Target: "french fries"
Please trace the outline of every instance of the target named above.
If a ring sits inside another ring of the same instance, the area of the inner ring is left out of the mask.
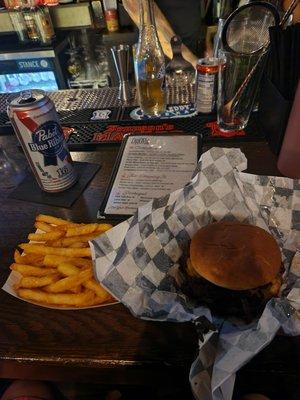
[[[30,265],[37,266],[39,267],[44,265],[44,256],[35,254],[22,254],[22,256],[18,250],[15,250],[14,255],[15,264],[16,263],[21,264],[25,264]]]
[[[40,221],[36,221],[34,225],[36,229],[38,229],[44,232],[51,232],[53,229],[54,228],[50,225],[44,222]]]
[[[21,279],[15,286],[16,293],[23,299],[41,304],[63,308],[68,307],[87,307],[116,301],[93,277],[91,253],[88,242],[113,226],[106,224],[79,224],[48,215],[41,214],[37,216],[34,226],[42,233],[32,233],[28,235],[28,239],[36,243],[23,243],[18,246],[23,252],[15,250],[14,257],[15,262],[11,264],[10,269],[21,274]]]
[[[72,263],[62,263],[58,265],[57,269],[62,275],[67,276],[76,275],[81,271],[80,268],[76,267],[77,266],[70,264]]]
[[[73,248],[84,248],[89,247],[89,244],[87,243],[80,242],[76,242],[74,243],[73,243],[68,247]]]
[[[44,245],[34,244],[23,243],[18,246],[25,251],[25,252],[31,254],[29,253],[44,255],[63,255],[71,257],[91,257],[91,252],[89,248],[63,248],[49,247]]]
[[[74,223],[74,224],[66,220],[59,218],[47,215],[40,214],[36,217],[36,221],[40,222],[44,222],[48,224],[59,225],[69,225],[67,224],[78,225]]]
[[[37,276],[35,277],[50,275],[57,272],[54,268],[39,267],[23,264],[12,263],[9,269],[17,271],[23,275],[24,276]]]
[[[64,232],[62,231],[49,231],[51,232],[41,233],[33,233],[28,235],[28,239],[34,241],[40,242],[44,242],[50,240],[56,240],[60,238],[64,235]]]
[[[90,224],[79,226],[72,227],[68,228],[66,233],[66,237],[70,237],[91,234],[95,232],[104,232],[112,228],[112,225],[108,224],[98,224],[94,223],[96,224]]]
[[[84,268],[91,268],[92,266],[92,262],[91,260],[78,257],[78,258],[64,256],[52,255],[46,255],[44,258],[44,265],[48,267],[56,267],[60,264],[66,262],[72,264],[72,265]]]
[[[83,243],[87,242],[92,239],[99,235],[99,231],[96,232],[91,234],[81,235],[71,237],[63,238],[58,240],[54,240],[51,244],[51,246],[56,247],[68,247],[74,244],[75,243]]]
[[[92,270],[84,270],[75,275],[69,276],[61,279],[57,281],[46,286],[46,291],[52,293],[60,293],[68,291],[73,289],[77,286],[89,280],[93,275],[93,274]]]
[[[77,294],[66,294],[58,293],[60,294],[47,293],[41,290],[19,289],[17,292],[19,296],[25,299],[40,303],[47,304],[58,305],[64,307],[68,307],[72,306],[77,307],[84,307],[88,306],[95,305],[95,296],[93,292],[88,290]]]
[[[112,301],[113,299],[113,297],[101,286],[93,279],[86,281],[83,284],[86,288],[91,290],[95,292],[98,297],[99,298],[103,298],[107,301]]]
[[[27,288],[31,288],[44,287],[55,283],[59,278],[59,274],[50,274],[52,275],[42,276],[43,277],[26,276],[22,278],[18,285],[18,287]]]

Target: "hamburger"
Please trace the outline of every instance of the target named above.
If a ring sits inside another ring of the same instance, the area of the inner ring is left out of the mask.
[[[234,317],[250,322],[253,318],[258,317],[263,310],[266,303],[269,299],[278,295],[282,282],[281,273],[282,263],[280,250],[274,238],[262,228],[244,223],[223,221],[210,224],[200,229],[193,237],[190,243],[189,252],[182,266],[183,278],[182,290],[190,298],[199,304],[208,306],[213,314],[223,317]]]

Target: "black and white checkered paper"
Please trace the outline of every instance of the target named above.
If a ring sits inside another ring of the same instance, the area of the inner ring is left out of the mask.
[[[288,334],[295,335],[300,333],[300,321],[299,314],[296,310],[300,311],[300,256],[296,252],[300,244],[300,182],[285,178],[252,175],[241,172],[247,167],[247,161],[240,149],[213,148],[202,156],[198,169],[200,172],[185,187],[159,199],[155,199],[138,209],[135,215],[91,242],[96,277],[111,293],[129,308],[134,315],[143,319],[179,322],[194,320],[198,317],[204,315],[211,320],[212,316],[207,308],[195,306],[180,290],[180,274],[179,270],[180,258],[188,248],[189,241],[198,229],[214,221],[225,220],[239,220],[259,226],[272,233],[281,247],[286,271],[286,276],[281,292],[280,298],[270,300],[258,321],[248,326],[227,321],[221,323],[213,319],[215,323],[219,323],[218,332],[209,332],[200,344],[199,355],[191,366],[190,377],[191,387],[196,398],[200,400],[226,400],[232,397],[236,371],[240,368],[271,341],[280,327]]]

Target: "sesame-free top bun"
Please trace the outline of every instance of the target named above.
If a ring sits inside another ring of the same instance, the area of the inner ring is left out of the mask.
[[[281,263],[281,255],[280,250],[274,238],[267,232],[263,229],[252,225],[236,222],[227,222],[223,221],[210,224],[200,229],[191,240],[190,249],[190,260],[194,271],[202,277],[218,286],[233,290],[246,290],[256,288],[270,283],[280,271]]]

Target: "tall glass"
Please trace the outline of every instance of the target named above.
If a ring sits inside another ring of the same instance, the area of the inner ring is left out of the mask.
[[[26,25],[23,15],[20,9],[16,8],[17,9],[10,9],[9,12],[10,19],[14,28],[15,32],[17,33],[18,37],[21,42],[26,42],[29,40],[28,37]]]
[[[219,50],[219,68],[218,91],[217,111],[218,123],[221,130],[225,131],[240,130],[246,127],[257,96],[259,85],[261,79],[262,71],[261,65],[256,68],[254,73],[249,81],[244,86],[245,80],[250,72],[257,63],[261,54],[243,55],[231,52]]]
[[[166,108],[165,70],[165,58],[158,37],[155,24],[153,5],[153,0],[140,0],[140,17],[139,38],[135,60],[135,70],[137,86],[139,97],[140,106],[144,114],[152,116],[160,115]]]
[[[6,152],[0,142],[0,191],[3,189],[9,189],[15,187],[23,179],[25,174],[25,170],[22,170],[18,164],[8,156]]]

